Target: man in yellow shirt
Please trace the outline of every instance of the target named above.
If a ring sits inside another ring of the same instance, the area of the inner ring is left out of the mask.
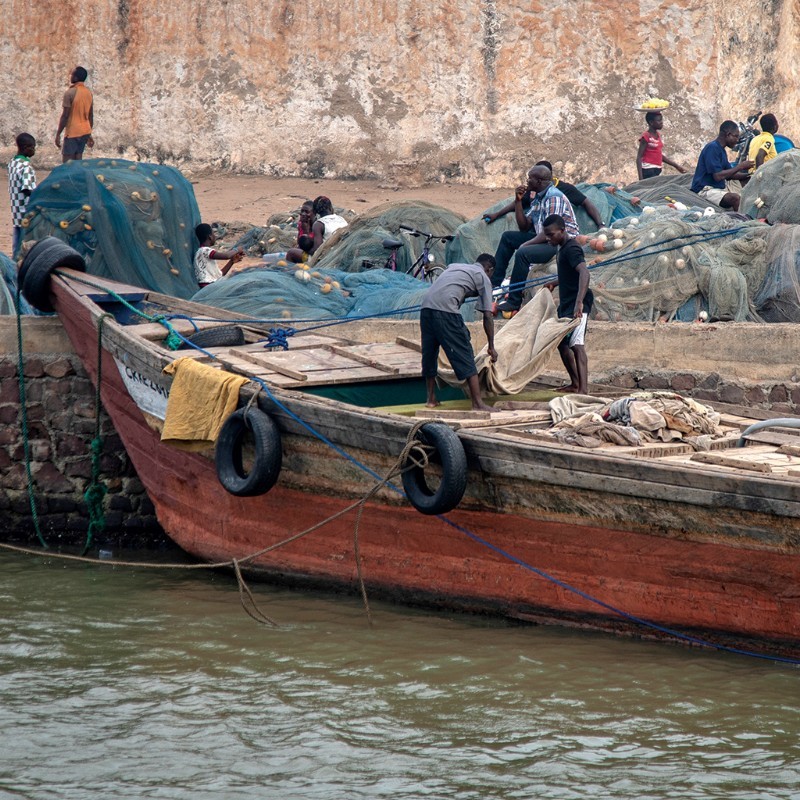
[[[774,135],[778,130],[778,123],[774,114],[766,113],[760,119],[760,124],[762,131],[758,136],[754,137],[749,146],[748,153],[748,160],[754,161],[755,165],[750,172],[753,172],[764,163],[772,159],[777,155]]]
[[[92,93],[84,84],[88,74],[86,69],[77,65],[73,70],[70,77],[70,88],[65,92],[62,105],[63,109],[59,122],[55,140],[56,147],[62,150],[62,162],[82,159],[84,150],[87,144],[91,148],[95,142],[92,137],[93,121],[93,98]],[[63,149],[61,139],[62,130],[64,134]]]

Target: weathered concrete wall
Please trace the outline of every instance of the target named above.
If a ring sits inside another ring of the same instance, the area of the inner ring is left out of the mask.
[[[91,479],[91,444],[96,427],[94,390],[57,319],[25,319],[23,330],[23,347],[29,454],[37,513],[43,538],[52,546],[84,542],[89,520],[83,495]],[[29,500],[19,388],[16,326],[13,318],[0,317],[0,519],[0,533],[6,538],[32,542],[35,535]],[[108,491],[105,501],[106,530],[95,543],[121,542],[130,547],[164,545],[166,539],[155,518],[153,508],[107,415],[102,412],[100,430],[104,445],[101,461],[101,478]]]
[[[549,157],[572,179],[633,179],[636,139],[643,129],[642,116],[631,108],[652,93],[672,100],[665,130],[668,151],[693,166],[699,144],[713,137],[722,118],[742,119],[755,110],[775,112],[786,134],[800,138],[797,43],[800,20],[799,0],[777,0],[732,6],[719,0],[524,0],[296,0],[118,1],[85,4],[76,0],[5,0],[0,18],[0,62],[8,79],[0,131],[3,146],[10,148],[15,134],[25,128],[42,141],[37,159],[57,158],[52,143],[68,72],[76,62],[88,67],[96,101],[97,153],[265,174],[340,177],[390,177],[408,182],[444,179],[489,185],[513,185],[533,158]]]

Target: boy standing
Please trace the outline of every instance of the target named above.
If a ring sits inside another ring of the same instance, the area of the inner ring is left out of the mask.
[[[84,82],[88,76],[87,69],[76,65],[70,76],[70,88],[65,92],[62,103],[62,112],[58,125],[55,141],[56,147],[62,151],[62,162],[73,160],[81,160],[86,146],[93,147],[94,141],[92,137],[93,123],[93,95]],[[63,149],[61,140],[62,130],[64,134]]]
[[[8,164],[9,190],[12,217],[13,231],[12,257],[16,254],[22,239],[23,229],[22,225],[27,211],[29,197],[36,186],[35,174],[29,160],[35,155],[36,143],[35,139],[30,133],[21,133],[16,137],[17,153]]]
[[[561,391],[586,394],[588,389],[588,361],[584,345],[588,316],[593,304],[593,294],[589,287],[590,278],[582,248],[575,239],[568,236],[564,219],[558,215],[551,215],[544,220],[544,234],[549,245],[558,248],[557,262],[558,280],[547,285],[551,289],[559,285],[559,299],[558,316],[579,319],[581,324],[560,342],[558,347],[561,358],[571,380]]]
[[[776,157],[776,152],[774,135],[778,130],[778,121],[774,114],[768,113],[762,116],[759,123],[763,132],[754,138],[749,145],[748,154],[748,160],[753,161],[755,166],[750,170],[752,172],[759,168],[763,163]]]
[[[206,223],[202,223],[195,227],[195,234],[200,244],[194,258],[194,267],[196,279],[200,288],[217,281],[228,273],[234,263],[241,261],[244,256],[244,252],[242,248],[232,251],[215,250],[213,246],[216,242],[216,237],[211,226]],[[220,269],[213,260],[227,260],[226,264]]]

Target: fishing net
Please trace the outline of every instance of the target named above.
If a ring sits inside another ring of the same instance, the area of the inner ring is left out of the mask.
[[[420,201],[403,201],[398,203],[380,205],[355,218],[347,228],[340,229],[324,242],[310,262],[315,268],[324,270],[337,269],[351,273],[384,266],[390,253],[383,246],[383,239],[390,238],[401,240],[405,244],[397,252],[397,271],[406,273],[421,253],[424,242],[424,237],[413,237],[399,228],[401,224],[430,233],[440,237],[454,234],[456,230],[465,220],[464,216],[437,205]],[[438,240],[431,243],[431,251],[435,262],[442,266],[446,264],[445,244]]]
[[[755,221],[745,222],[723,213],[706,214],[663,207],[647,207],[640,217],[629,218],[619,223],[619,227],[608,232],[609,239],[594,248],[610,249],[611,255],[587,251],[587,261],[592,271],[592,288],[596,298],[595,317],[600,320],[649,322],[696,319],[701,310],[706,310],[712,319],[739,321],[758,318],[754,297],[762,289],[771,264],[767,255],[770,227]]]
[[[664,174],[636,182],[625,187],[626,192],[639,198],[642,205],[653,204],[663,204],[673,202],[681,203],[687,206],[702,209],[709,207],[718,208],[690,190],[693,177],[692,173],[684,174]]]
[[[800,224],[800,150],[788,150],[765,163],[756,171],[741,193],[740,211],[752,217],[766,219],[773,223]]]
[[[446,263],[473,263],[481,253],[495,254],[503,232],[518,230],[514,212],[509,213],[489,224],[484,222],[483,215],[495,213],[513,201],[515,197],[511,196],[494,204],[479,216],[462,224],[457,228],[454,240],[447,245]],[[637,212],[637,205],[631,201],[637,199],[626,191],[609,184],[590,184],[582,183],[577,186],[597,208],[600,215],[606,224],[612,224]],[[597,227],[581,206],[573,209],[581,232],[597,231]]]
[[[17,275],[17,266],[6,254],[0,253],[0,272],[2,276],[0,283],[0,315],[16,315]],[[33,308],[20,293],[19,301],[21,314],[29,314],[38,315],[42,313]]]
[[[197,289],[192,260],[198,245],[193,230],[201,219],[191,185],[177,169],[164,165],[132,162],[119,159],[89,159],[68,162],[56,168],[31,194],[26,221],[24,240],[37,240],[50,236],[58,236],[85,257],[89,273],[180,297],[190,297]]]
[[[294,265],[290,268],[257,267],[244,270],[201,289],[194,297],[195,301],[243,313],[257,319],[272,320],[320,320],[344,318],[383,316],[399,319],[414,319],[419,317],[419,306],[429,284],[400,272],[378,269],[355,273],[338,270],[302,269]],[[466,302],[462,308],[462,316],[468,321],[476,320],[475,303]]]

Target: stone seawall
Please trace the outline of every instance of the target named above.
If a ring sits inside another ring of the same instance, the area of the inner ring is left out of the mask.
[[[43,538],[52,546],[84,542],[90,519],[83,497],[92,475],[91,443],[96,431],[95,390],[56,319],[25,319],[23,327],[24,375],[27,417],[27,441],[37,514]],[[16,541],[33,542],[36,536],[29,498],[19,380],[15,320],[0,317],[0,526],[0,536]],[[116,542],[127,547],[162,546],[166,541],[148,498],[107,415],[101,409],[100,434],[102,438],[101,479],[107,489],[105,504],[106,529],[97,544]]]

